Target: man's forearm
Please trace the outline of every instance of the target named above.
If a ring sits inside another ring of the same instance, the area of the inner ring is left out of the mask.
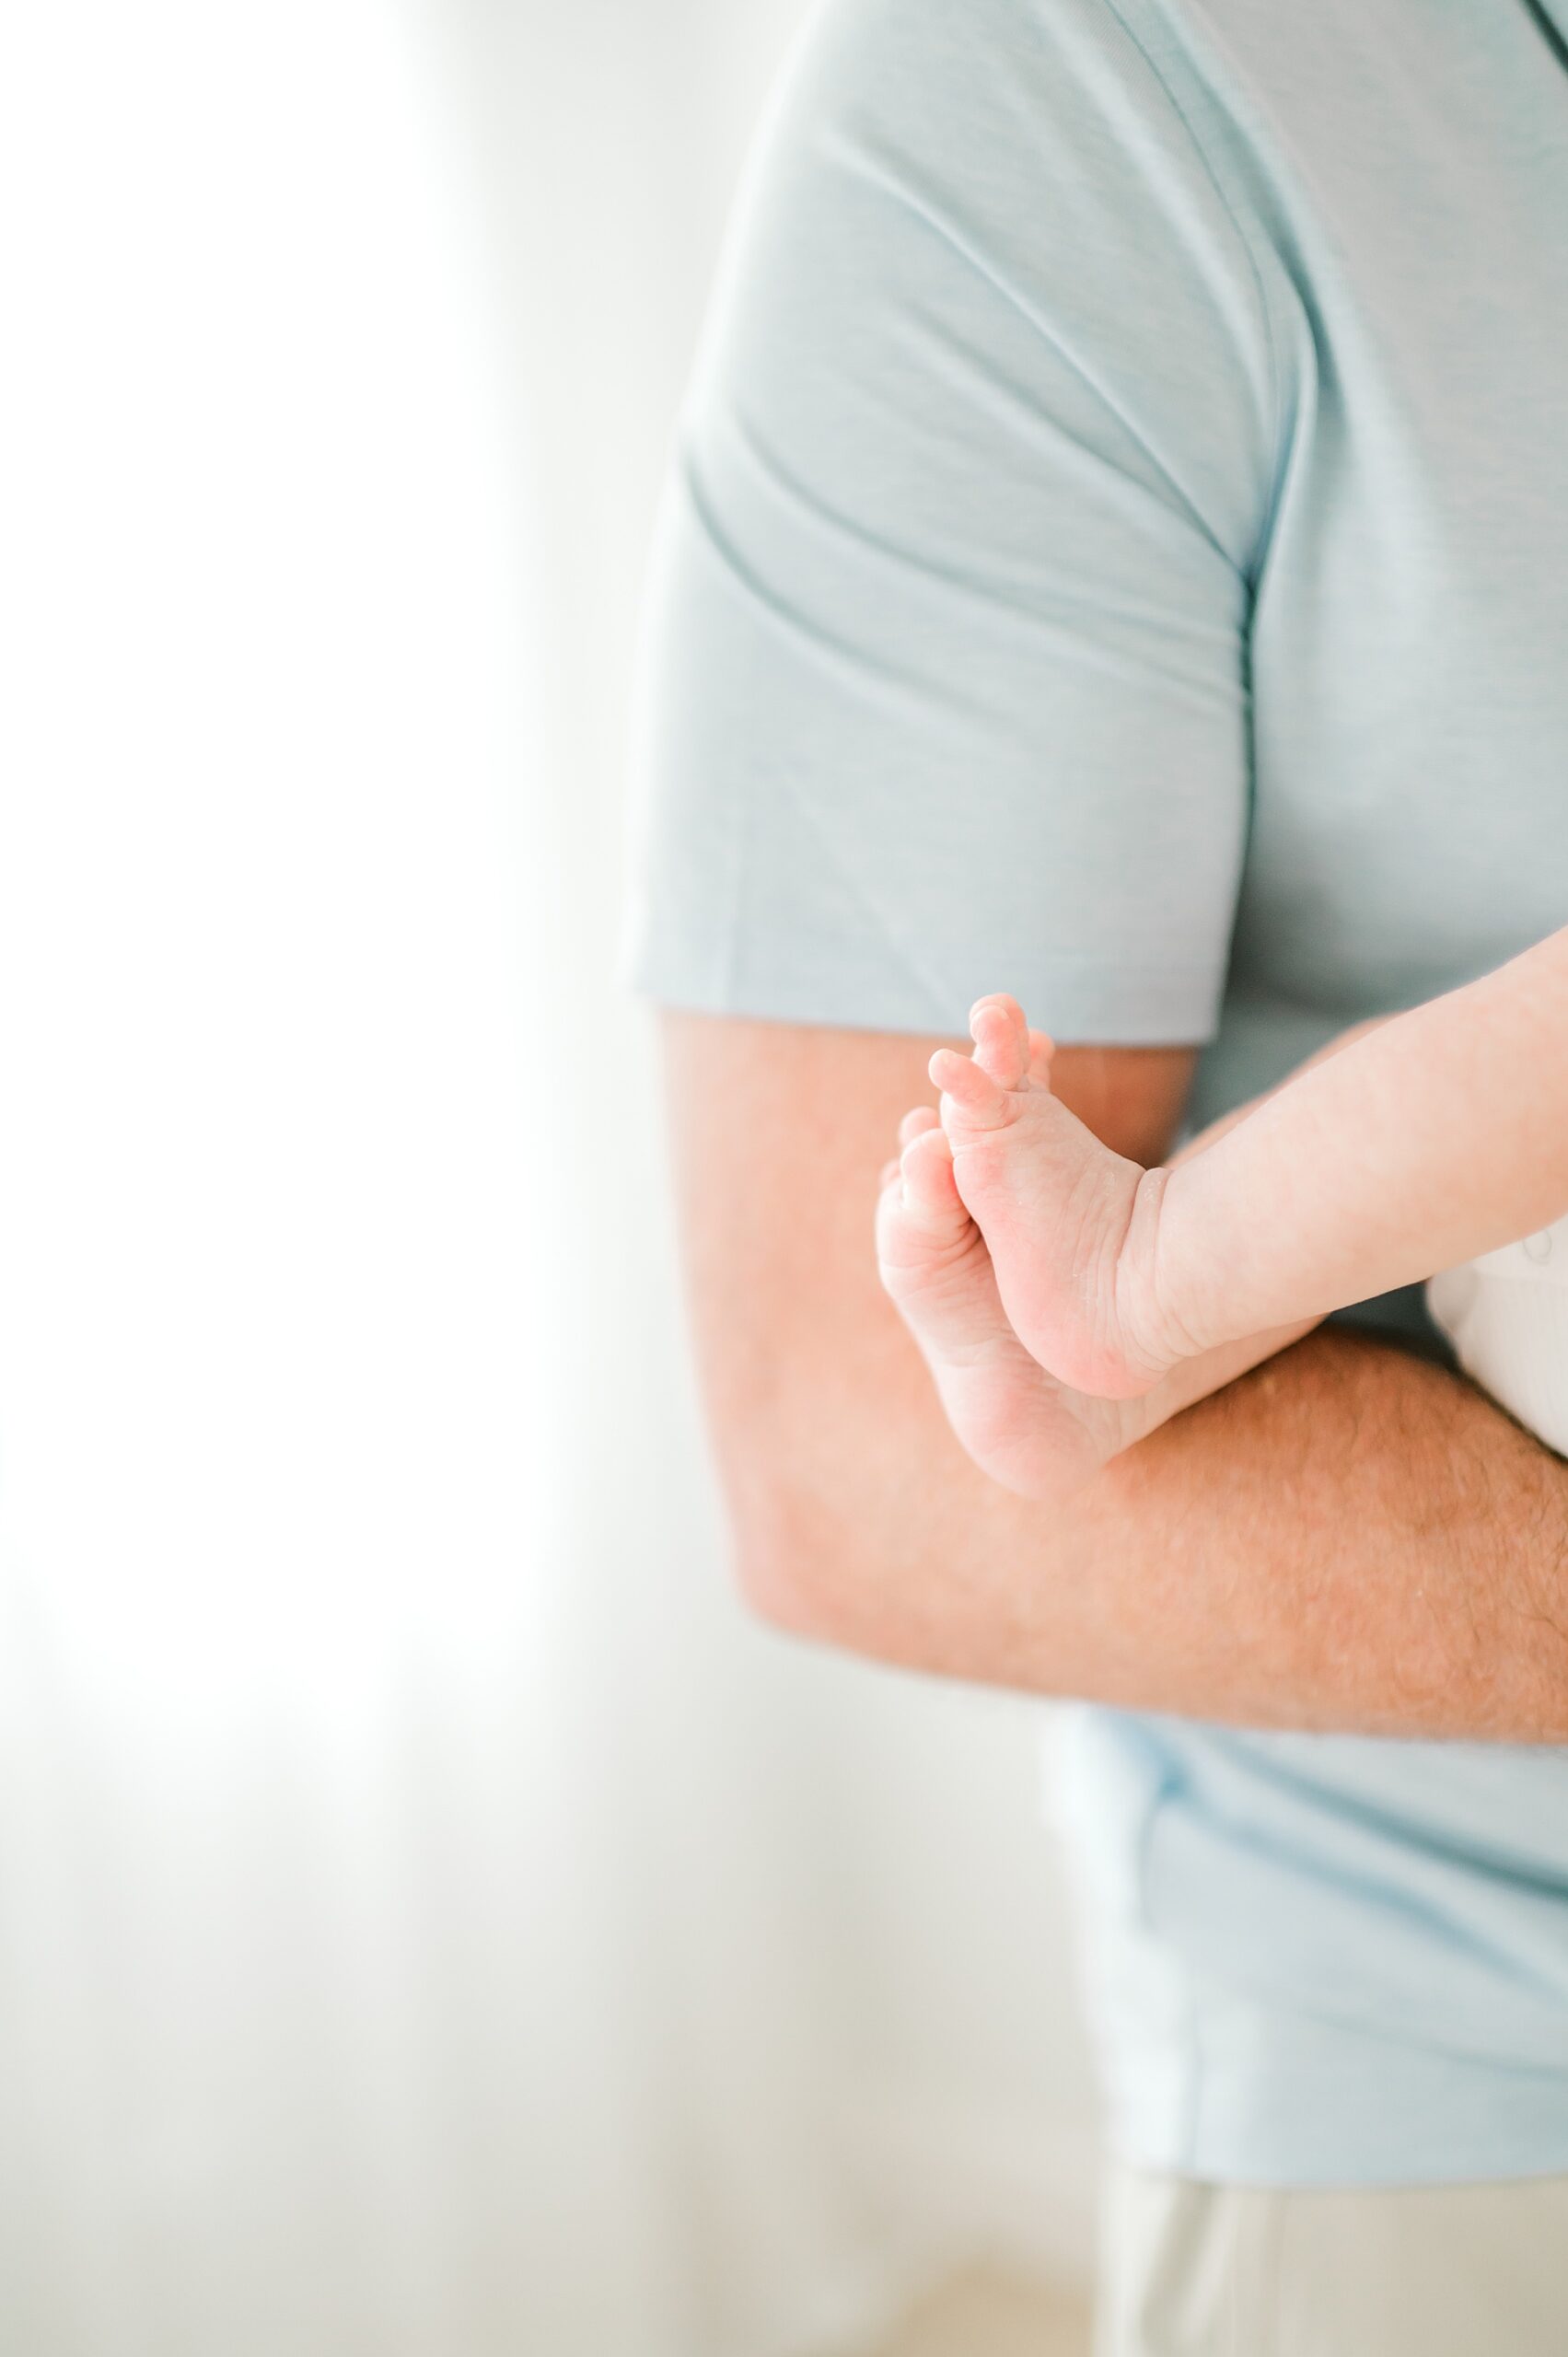
[[[1568,1469],[1459,1378],[1361,1335],[1321,1329],[1155,1432],[1060,1503],[1040,1504],[1006,1492],[974,1467],[951,1433],[919,1352],[881,1288],[870,1243],[877,1170],[938,1041],[669,1015],[663,1035],[687,1287],[715,1456],[729,1504],[738,1573],[757,1606],[779,1624],[889,1660],[999,1685],[1255,1724],[1568,1742]],[[1149,1163],[1166,1153],[1191,1069],[1186,1051],[1062,1049],[1053,1072],[1059,1093],[1118,1151]]]
[[[1528,1741],[1568,1741],[1568,1469],[1461,1380],[1365,1336],[1323,1329],[1152,1435],[1062,1505],[1043,1506],[1007,1493],[975,1471],[912,1369],[879,1399],[855,1385],[815,1406],[786,1445],[792,1478],[778,1490],[765,1608],[796,1631],[910,1666],[1015,1688],[1253,1725]]]

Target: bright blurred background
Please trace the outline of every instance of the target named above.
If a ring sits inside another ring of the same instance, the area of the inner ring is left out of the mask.
[[[618,988],[629,683],[644,563],[666,451],[731,193],[800,0],[63,0],[9,12],[0,41],[0,2350],[27,2357],[789,2357],[898,2346],[897,2319],[955,2280],[1076,2282],[1091,2250],[1095,2127],[1060,1862],[1040,1797],[1042,1710],[816,1655],[753,1627],[731,1595],[681,1329],[657,1120],[653,1017]]]

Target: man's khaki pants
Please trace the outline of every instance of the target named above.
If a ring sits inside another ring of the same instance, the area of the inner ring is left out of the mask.
[[[1568,2357],[1568,2176],[1410,2189],[1314,2190],[1237,2189],[1113,2166],[1105,2184],[1095,2357]]]

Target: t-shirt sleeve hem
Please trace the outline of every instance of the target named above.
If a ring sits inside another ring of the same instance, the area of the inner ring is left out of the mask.
[[[952,970],[925,982],[913,973],[867,961],[852,943],[817,944],[775,960],[755,956],[742,966],[706,954],[694,935],[650,930],[624,944],[617,963],[616,981],[634,995],[676,1009],[804,1026],[967,1038],[969,1007],[986,992],[1006,989],[1018,998],[1031,1022],[1048,1029],[1060,1044],[1203,1047],[1216,1035],[1224,978],[1207,967],[1134,963],[993,946],[975,970]]]

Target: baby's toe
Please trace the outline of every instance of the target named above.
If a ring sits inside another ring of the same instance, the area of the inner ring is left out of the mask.
[[[877,1254],[884,1283],[909,1316],[933,1283],[946,1285],[954,1264],[975,1231],[953,1180],[951,1156],[940,1130],[912,1140],[894,1164],[878,1197],[876,1220]]]
[[[1028,1078],[1030,1051],[1029,1034],[1021,1006],[1007,993],[995,993],[976,1002],[970,1017],[971,1034],[975,1042],[975,1059],[1001,1088],[1016,1090]]]
[[[978,1130],[999,1129],[1011,1121],[1015,1109],[1008,1092],[993,1079],[980,1060],[978,1050],[974,1058],[944,1048],[931,1057],[928,1074],[946,1100],[940,1115],[945,1127],[954,1110],[963,1125]]]
[[[951,1148],[940,1126],[922,1132],[904,1145],[900,1165],[907,1202],[928,1221],[966,1225],[970,1217],[955,1183]]]

